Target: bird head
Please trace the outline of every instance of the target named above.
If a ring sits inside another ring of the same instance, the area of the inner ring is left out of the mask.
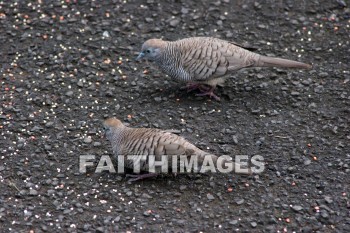
[[[163,49],[166,45],[166,42],[160,39],[148,39],[142,46],[142,47],[141,51],[136,59],[137,60],[139,60],[143,58],[151,61],[155,60],[161,53]]]
[[[112,135],[113,131],[116,130],[120,129],[125,127],[123,123],[118,119],[114,117],[113,118],[109,118],[107,119],[103,122],[104,132],[105,137],[110,138],[110,135]]]

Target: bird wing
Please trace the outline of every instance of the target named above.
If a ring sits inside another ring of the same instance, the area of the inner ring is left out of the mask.
[[[200,81],[217,78],[226,75],[229,71],[238,70],[242,68],[251,66],[255,63],[250,57],[255,54],[243,48],[238,46],[234,43],[212,38],[207,39],[199,38],[194,41],[191,45],[186,48],[186,52],[183,52],[183,67],[185,71],[189,73],[193,80]]]
[[[237,43],[233,41],[231,41],[227,42],[236,46],[240,47],[249,51],[257,51],[258,49],[249,45],[250,44],[245,45]]]
[[[183,155],[186,151],[186,149],[183,144],[176,140],[175,141],[169,140],[163,140],[165,141],[160,141],[156,147],[154,153],[156,156],[161,155]]]
[[[217,39],[212,42],[218,44],[218,46],[220,50],[222,56],[224,56],[228,63],[228,71],[233,71],[252,66],[255,64],[258,54],[253,53],[241,46],[236,44]]]

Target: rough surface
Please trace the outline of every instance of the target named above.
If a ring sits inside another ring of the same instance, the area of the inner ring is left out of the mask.
[[[271,1],[203,1],[194,3],[190,1],[133,1],[68,1],[34,1],[25,4],[12,1],[0,1],[1,92],[0,97],[0,227],[2,232],[92,232],[135,231],[191,232],[219,230],[230,232],[350,232],[349,199],[350,121],[349,18],[349,1]],[[215,174],[203,175],[181,175],[171,178],[161,177],[131,184],[125,181],[124,175],[104,173],[95,175],[91,167],[86,174],[79,174],[79,155],[112,155],[107,142],[101,138],[102,120],[113,115],[129,122],[131,126],[173,129],[199,147],[215,154],[244,155],[262,155],[266,162],[266,170],[261,174],[249,178],[232,175]],[[238,73],[235,79],[227,82],[227,88],[218,90],[222,102],[187,94],[179,89],[179,85],[166,77],[153,65],[133,61],[145,39],[162,37],[171,40],[193,36],[213,36],[261,48],[258,52],[265,55],[281,56],[304,61],[313,61],[314,69],[310,71],[286,71],[279,69],[254,69]]]

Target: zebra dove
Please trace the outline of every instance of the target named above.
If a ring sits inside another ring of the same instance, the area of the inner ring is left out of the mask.
[[[229,73],[243,68],[254,67],[277,67],[290,68],[311,69],[312,65],[286,59],[263,56],[250,51],[244,47],[235,43],[219,39],[208,37],[192,37],[174,41],[166,41],[159,39],[148,39],[142,46],[142,50],[136,60],[143,58],[153,61],[161,68],[161,70],[177,81],[188,82],[187,87],[192,90],[197,89],[202,90],[201,96],[207,95],[218,100],[220,99],[213,92],[217,85],[222,85],[227,77],[223,77]]]
[[[103,122],[106,137],[112,144],[113,153],[118,159],[118,163],[122,163],[127,168],[135,168],[135,162],[136,160],[139,164],[140,171],[150,172],[145,174],[130,175],[135,178],[132,181],[155,176],[160,173],[167,173],[171,170],[175,174],[174,167],[174,163],[176,163],[175,169],[180,168],[181,170],[181,163],[179,166],[179,157],[174,157],[178,160],[173,160],[174,156],[183,156],[187,161],[193,159],[194,164],[197,160],[199,170],[204,163],[204,161],[209,159],[213,162],[214,166],[219,166],[224,167],[231,166],[236,173],[251,174],[251,169],[237,170],[239,165],[231,161],[228,155],[224,159],[208,153],[198,148],[183,138],[175,134],[157,129],[145,128],[130,128],[126,126],[119,120],[115,118],[109,118]],[[154,161],[162,161],[166,157],[168,165],[166,166],[168,170],[164,171],[158,166],[151,172],[150,167],[151,165],[149,157],[154,156]],[[129,156],[134,156],[133,159],[125,159]]]

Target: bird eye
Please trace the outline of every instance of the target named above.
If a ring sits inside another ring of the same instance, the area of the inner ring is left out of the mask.
[[[146,51],[146,53],[150,53],[151,52],[148,48]]]

